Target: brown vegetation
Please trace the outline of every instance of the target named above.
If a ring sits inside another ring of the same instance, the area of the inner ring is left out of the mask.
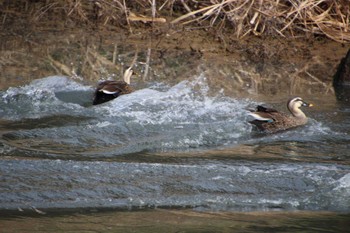
[[[142,85],[148,80],[176,83],[180,80],[189,78],[199,72],[206,71],[208,78],[208,83],[217,90],[224,89],[232,93],[242,92],[255,93],[264,92],[275,94],[285,89],[292,93],[302,91],[332,93],[331,78],[340,59],[348,48],[337,42],[350,43],[349,20],[349,1],[302,0],[275,0],[271,1],[253,0],[132,0],[56,0],[52,1],[44,0],[0,0],[0,89],[28,82],[30,79],[43,77],[54,74],[61,74],[93,83],[97,80],[113,77],[120,78],[127,67],[138,57],[134,70],[136,74],[132,81]]]
[[[241,38],[249,34],[258,35],[269,35],[287,37],[292,37],[310,35],[324,35],[336,41],[343,42],[350,42],[350,0],[274,0],[270,1],[256,0],[162,0],[158,1],[152,0],[136,0],[132,1],[120,0],[96,0],[92,1],[74,0],[56,0],[52,1],[40,0],[31,1],[27,0],[1,0],[0,5],[0,12],[2,27],[9,25],[14,21],[22,19],[28,21],[33,25],[51,27],[62,26],[66,27],[84,24],[94,27],[101,27],[111,28],[115,26],[125,27],[132,31],[132,27],[135,22],[152,23],[168,23],[185,25],[190,28],[212,27],[223,33],[227,32],[236,34],[237,38]]]

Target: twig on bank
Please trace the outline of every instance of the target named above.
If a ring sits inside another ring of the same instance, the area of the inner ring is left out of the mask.
[[[148,47],[147,53],[145,67],[145,69],[143,77],[143,81],[145,81],[147,79],[149,71],[150,64],[151,50],[153,49],[149,48]]]

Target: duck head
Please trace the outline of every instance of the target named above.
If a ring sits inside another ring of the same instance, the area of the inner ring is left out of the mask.
[[[298,117],[306,117],[304,113],[300,110],[300,107],[312,107],[313,105],[313,104],[305,102],[301,97],[297,97],[290,99],[287,103],[287,107],[290,112],[291,112],[293,116]]]

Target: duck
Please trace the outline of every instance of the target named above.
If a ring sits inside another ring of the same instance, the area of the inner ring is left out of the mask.
[[[271,108],[267,108],[260,105],[257,106],[255,110],[249,110],[251,111],[249,115],[255,120],[248,122],[256,126],[258,130],[268,133],[273,133],[286,130],[300,126],[304,125],[309,121],[305,114],[300,108],[303,107],[311,107],[314,105],[306,102],[300,97],[295,97],[288,100],[287,104],[287,108],[292,115],[289,115]]]
[[[130,67],[124,72],[123,79],[122,81],[107,80],[103,81],[98,84],[94,94],[93,103],[93,105],[96,105],[104,103],[114,99],[120,96],[121,95],[128,94],[134,91],[130,84],[130,79],[132,75],[133,72]]]

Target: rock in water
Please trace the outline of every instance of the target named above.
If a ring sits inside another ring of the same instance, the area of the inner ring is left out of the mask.
[[[346,56],[342,59],[333,78],[333,86],[335,90],[336,96],[338,100],[349,102],[350,100],[350,49],[349,49]]]

